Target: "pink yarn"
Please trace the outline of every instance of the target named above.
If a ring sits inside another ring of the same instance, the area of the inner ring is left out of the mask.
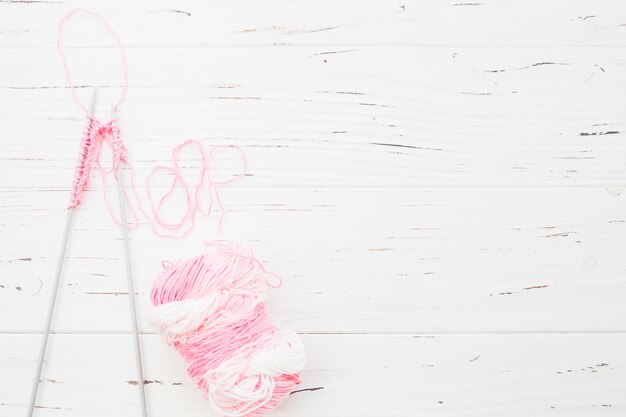
[[[66,24],[70,19],[76,15],[81,14],[93,17],[99,20],[100,22],[114,39],[120,55],[124,78],[120,97],[114,108],[114,112],[117,113],[125,98],[128,85],[128,78],[127,63],[125,54],[119,38],[116,33],[109,25],[104,18],[100,14],[86,9],[76,8],[61,19],[58,25],[57,40],[57,46],[63,63],[68,85],[75,101],[87,115],[89,113],[87,109],[81,102],[76,94],[73,81],[67,60],[63,48],[63,32]]]
[[[228,416],[259,416],[275,408],[287,398],[295,386],[300,383],[300,371],[304,365],[304,352],[297,336],[290,338],[286,344],[287,354],[262,357],[264,353],[271,352],[280,341],[282,333],[273,324],[263,302],[267,287],[278,287],[281,279],[266,270],[250,250],[238,244],[225,244],[214,242],[206,245],[205,253],[176,263],[163,262],[164,269],[154,283],[151,293],[152,305],[162,310],[151,317],[151,322],[161,333],[165,341],[179,352],[187,364],[188,373],[218,413]],[[268,282],[269,276],[279,279],[276,283]]]

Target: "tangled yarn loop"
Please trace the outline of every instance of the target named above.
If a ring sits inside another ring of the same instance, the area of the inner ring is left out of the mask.
[[[280,278],[266,270],[250,249],[236,243],[225,244],[214,242],[206,244],[205,253],[176,263],[163,262],[164,269],[153,285],[150,298],[154,307],[149,318],[150,324],[159,331],[164,341],[178,351],[188,365],[187,371],[215,411],[224,416],[259,416],[277,407],[300,381],[299,374],[304,367],[306,360],[304,349],[298,335],[290,330],[277,329],[272,322],[264,304],[267,288],[280,286]]]

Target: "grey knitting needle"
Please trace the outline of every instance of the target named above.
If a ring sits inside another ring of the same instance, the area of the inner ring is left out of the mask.
[[[75,209],[69,208],[66,215],[66,218],[60,250],[58,257],[56,270],[46,320],[43,337],[41,344],[39,356],[34,378],[28,410],[27,417],[32,417],[34,412],[42,370],[44,360],[54,312],[57,298],[58,289],[65,259],[65,255]],[[96,89],[93,88],[87,120],[86,130],[89,127],[90,119],[94,112],[96,99]]]
[[[128,285],[131,316],[131,322],[134,339],[134,347],[137,375],[140,392],[140,397],[142,417],[147,417],[147,410],[145,394],[144,380],[141,351],[139,338],[135,300],[135,295],[129,246],[127,219],[126,218],[125,197],[123,189],[123,174],[122,165],[119,163],[117,171],[117,184],[120,207],[120,218],[122,230],[124,251],[126,273]],[[111,115],[111,120],[115,119],[115,108],[112,106]]]

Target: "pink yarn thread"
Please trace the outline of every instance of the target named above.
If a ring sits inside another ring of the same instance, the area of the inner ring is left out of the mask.
[[[154,232],[161,237],[182,238],[186,236],[193,230],[197,215],[210,216],[215,204],[220,213],[217,230],[214,240],[220,235],[223,226],[224,208],[218,192],[218,188],[229,184],[242,178],[248,173],[247,160],[240,147],[233,145],[215,145],[206,153],[202,144],[196,140],[186,140],[174,148],[172,155],[172,166],[159,165],[154,167],[146,179],[145,186],[151,212],[147,212],[141,203],[141,198],[137,197],[139,209],[148,220]],[[210,170],[215,152],[227,149],[235,150],[242,161],[242,171],[235,174],[232,178],[222,181],[213,180]],[[200,157],[200,166],[196,184],[192,188],[185,180],[178,162],[178,155],[184,148],[194,146]],[[162,207],[174,193],[177,184],[180,184],[185,194],[186,204],[186,211],[179,222],[167,222],[161,215]],[[171,174],[173,178],[169,188],[156,204],[152,194],[152,187],[151,183],[154,176],[160,170]],[[205,187],[209,195],[209,208],[203,212],[200,202],[200,193]],[[165,229],[166,233],[161,232],[160,229]],[[133,188],[136,192],[133,178]]]
[[[63,33],[66,23],[73,17],[78,14],[82,14],[94,17],[100,21],[100,22],[114,39],[120,55],[124,78],[120,97],[114,108],[114,112],[117,113],[125,98],[128,85],[128,78],[127,63],[125,53],[119,38],[116,33],[109,25],[101,14],[86,9],[76,8],[61,19],[58,25],[57,40],[57,49],[59,50],[64,67],[68,85],[75,101],[87,115],[89,113],[87,109],[77,97],[67,59],[63,50]]]

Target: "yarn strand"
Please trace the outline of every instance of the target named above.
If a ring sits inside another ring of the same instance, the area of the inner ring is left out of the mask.
[[[116,33],[109,25],[102,15],[96,12],[80,8],[76,8],[61,19],[58,25],[57,40],[57,48],[60,54],[64,68],[68,85],[75,101],[89,117],[89,113],[87,109],[78,98],[69,66],[64,50],[63,41],[63,37],[65,26],[70,19],[79,14],[90,16],[97,19],[100,23],[114,39],[118,50],[120,54],[121,63],[123,68],[123,83],[120,97],[114,108],[114,112],[117,114],[125,98],[128,85],[128,76],[127,63],[125,53],[119,38]]]

